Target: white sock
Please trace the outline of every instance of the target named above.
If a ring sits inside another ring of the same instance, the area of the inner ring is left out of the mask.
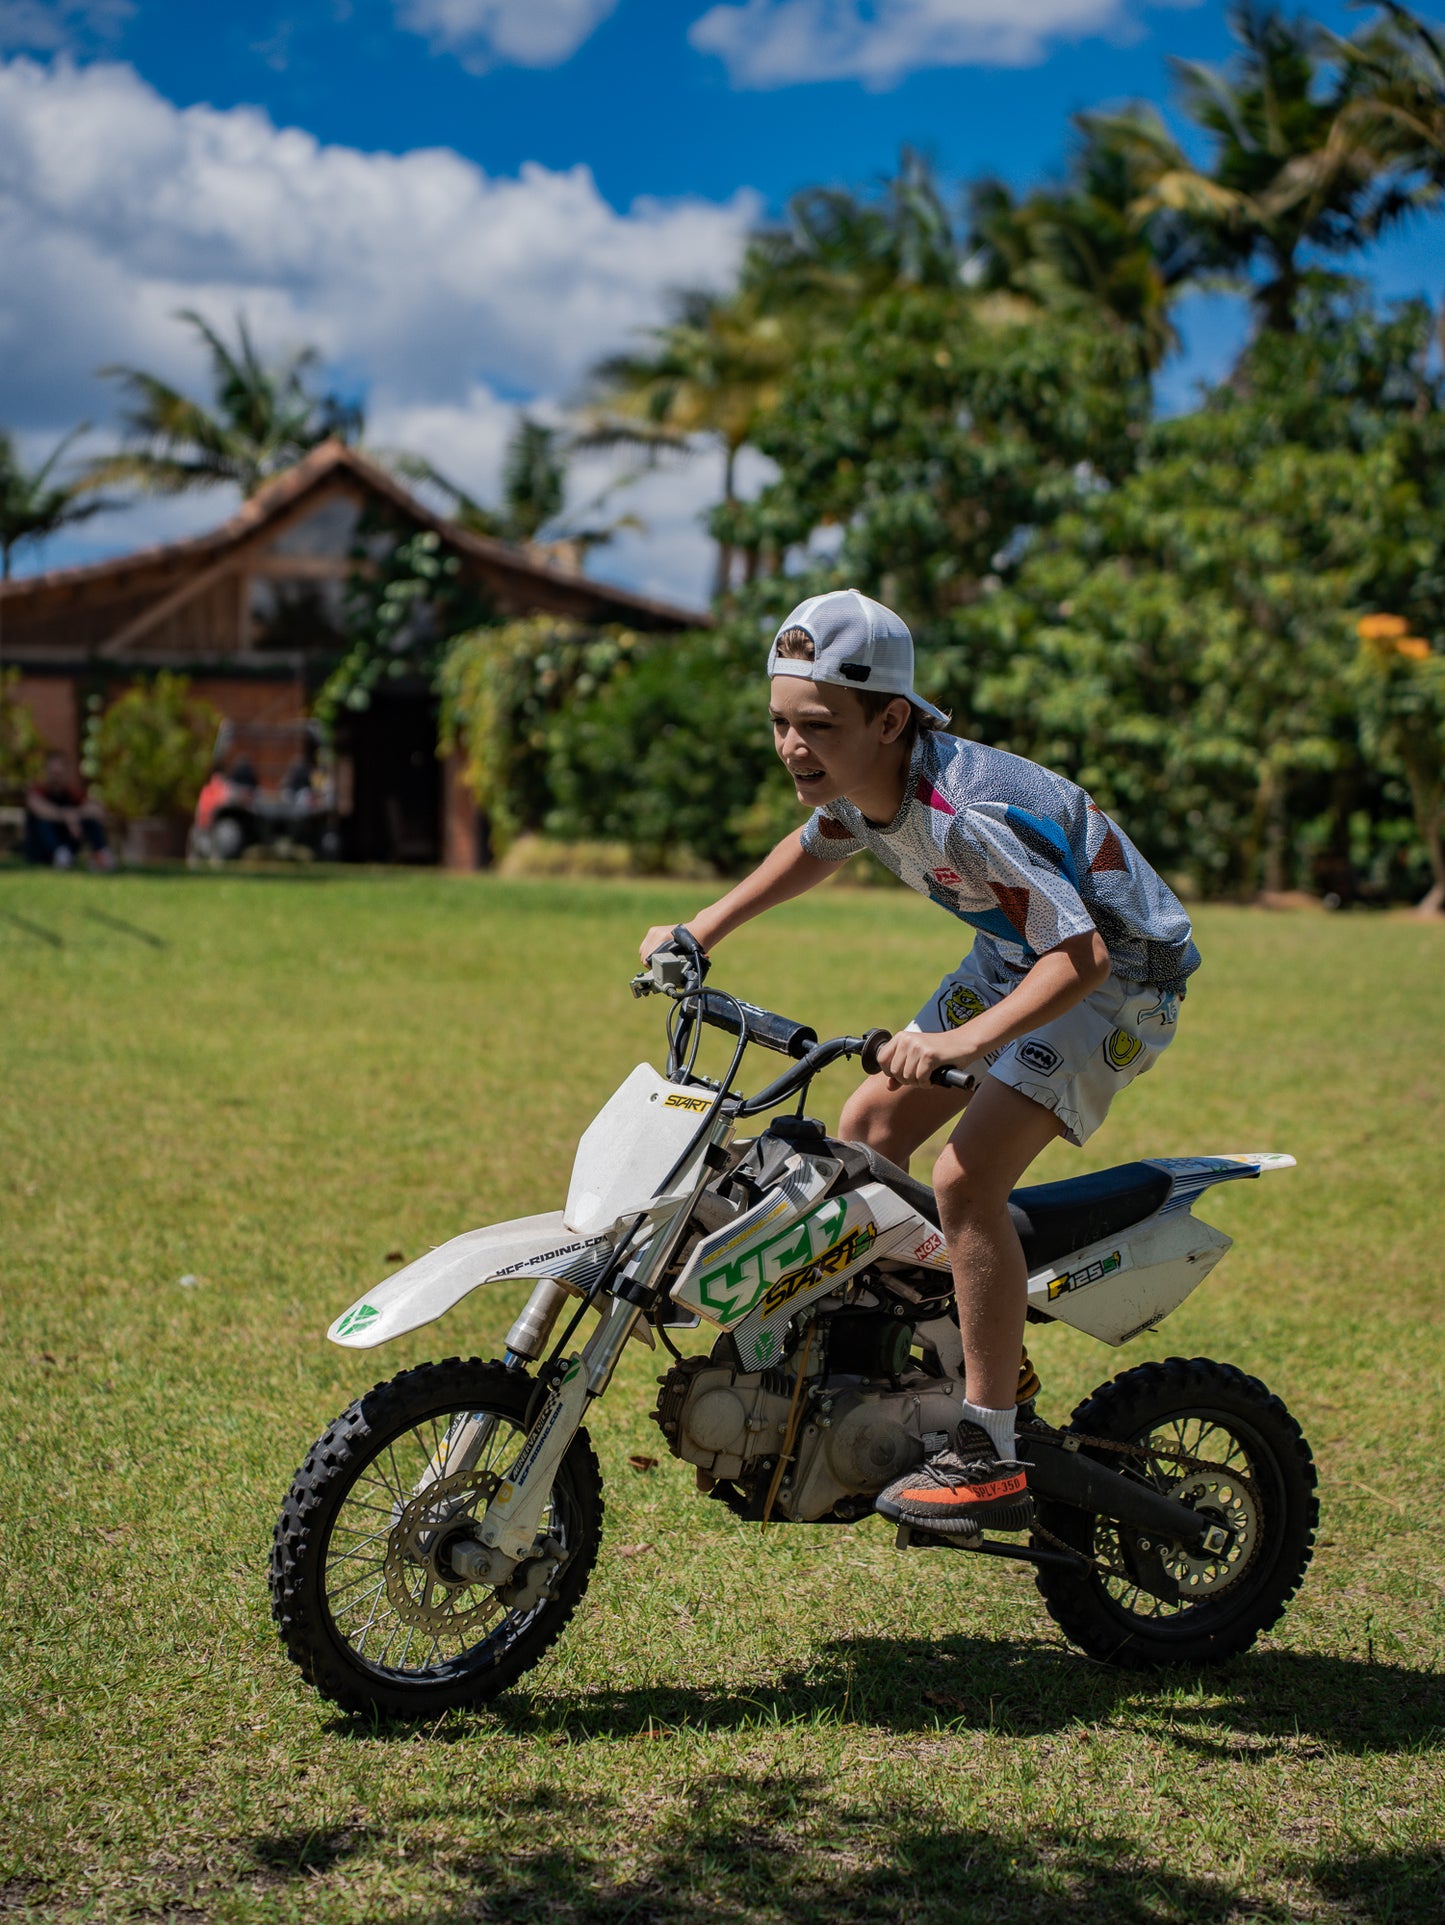
[[[1010,1461],[1016,1459],[1016,1409],[1012,1406],[1005,1410],[995,1410],[975,1405],[964,1398],[961,1403],[961,1418],[977,1425],[987,1433],[1000,1459]]]

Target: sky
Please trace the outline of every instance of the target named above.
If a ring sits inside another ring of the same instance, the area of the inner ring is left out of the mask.
[[[204,395],[205,361],[175,312],[194,307],[225,328],[241,313],[268,352],[314,342],[333,382],[366,400],[369,442],[421,452],[482,500],[496,497],[503,446],[522,406],[552,419],[582,392],[590,366],[664,318],[671,289],[727,283],[751,226],[818,181],[866,187],[892,168],[905,142],[927,152],[949,185],[992,172],[1023,188],[1059,174],[1073,111],[1143,98],[1168,110],[1171,56],[1220,62],[1230,50],[1225,8],[1214,0],[226,0],[0,0],[0,420],[33,459],[84,420],[97,447],[114,430],[118,393],[97,371],[112,363],[138,365]],[[611,496],[605,511],[642,521],[593,558],[598,575],[691,604],[706,597],[709,546],[698,519],[718,490],[718,462],[708,451]],[[20,569],[61,566],[213,525],[235,504],[218,492],[108,514],[17,558]],[[1240,299],[1195,295],[1179,314],[1186,347],[1160,378],[1160,405],[1176,408],[1227,366],[1245,326]],[[1441,293],[1439,234],[1420,224],[1390,239],[1361,264],[1384,294]],[[597,456],[573,472],[573,502],[581,509],[614,478]],[[1359,13],[1324,0],[1313,16],[1347,31]],[[767,470],[755,460],[742,478],[756,486]]]

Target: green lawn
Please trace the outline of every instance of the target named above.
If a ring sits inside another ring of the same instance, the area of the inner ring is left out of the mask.
[[[1239,1239],[1227,1262],[1163,1329],[1117,1355],[1062,1327],[1035,1333],[1048,1416],[1147,1355],[1210,1354],[1262,1376],[1300,1417],[1321,1466],[1322,1541],[1307,1585],[1271,1639],[1220,1671],[1157,1680],[1097,1668],[1059,1641],[1022,1567],[894,1550],[887,1527],[754,1529],[695,1499],[686,1466],[631,1470],[629,1452],[656,1452],[652,1359],[636,1347],[593,1423],[609,1488],[605,1543],[588,1600],[528,1692],[426,1731],[364,1728],[333,1714],[283,1661],[269,1623],[263,1568],[279,1500],[311,1438],[361,1387],[427,1355],[495,1353],[518,1298],[482,1292],[436,1328],[369,1358],[325,1344],[329,1318],[398,1261],[477,1223],[558,1205],[576,1133],[635,1060],[660,1057],[659,1011],[626,994],[636,935],[695,906],[697,887],[387,878],[0,877],[0,1454],[4,1643],[0,1696],[0,1914],[61,1919],[724,1921],[1432,1920],[1445,1916],[1445,1608],[1441,1143],[1445,1114],[1445,932],[1407,919],[1203,912],[1204,968],[1163,1071],[1138,1085],[1088,1153],[1050,1152],[1049,1175],[1161,1152],[1289,1149],[1299,1170],[1211,1194],[1201,1212]],[[828,891],[732,941],[717,979],[830,1032],[904,1020],[954,957],[951,924],[899,893]],[[838,1070],[814,1105],[832,1119],[848,1083]]]

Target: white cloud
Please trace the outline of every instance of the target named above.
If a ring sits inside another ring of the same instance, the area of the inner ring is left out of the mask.
[[[193,306],[224,325],[243,310],[265,350],[314,341],[330,365],[366,388],[376,442],[407,441],[459,475],[492,473],[510,417],[504,397],[567,397],[591,363],[661,316],[669,287],[726,282],[758,206],[746,193],[728,203],[639,201],[622,213],[604,201],[586,167],[557,172],[527,164],[515,178],[489,176],[454,152],[437,149],[393,155],[326,146],[251,109],[175,108],[124,66],[42,66],[21,59],[0,66],[0,424],[55,434],[81,417],[102,418],[114,398],[93,376],[103,362],[137,363],[192,389],[204,383],[205,361],[173,313]],[[136,524],[129,516],[117,523],[118,545],[132,546]]]
[[[0,54],[25,52],[49,54],[65,50],[76,50],[114,39],[135,12],[134,0],[0,0]]]
[[[615,8],[618,0],[397,0],[397,25],[427,38],[434,49],[457,54],[471,71],[480,72],[499,64],[548,68],[565,62]]]
[[[910,71],[956,65],[1025,66],[1042,59],[1052,41],[1131,29],[1131,0],[742,0],[742,4],[714,4],[689,30],[692,45],[723,60],[736,87],[769,88],[811,81],[857,79],[873,87],[891,87]],[[1158,0],[1158,4],[1192,6],[1199,0]]]

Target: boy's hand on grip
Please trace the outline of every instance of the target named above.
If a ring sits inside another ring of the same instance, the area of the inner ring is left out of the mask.
[[[639,953],[641,961],[646,964],[654,951],[671,943],[673,932],[672,926],[655,926],[649,929],[640,944]]]
[[[876,1054],[879,1069],[888,1079],[890,1088],[896,1089],[905,1086],[930,1086],[940,1070],[960,1071],[963,1067],[956,1035],[936,1034],[905,1030],[897,1033],[879,1047]]]

